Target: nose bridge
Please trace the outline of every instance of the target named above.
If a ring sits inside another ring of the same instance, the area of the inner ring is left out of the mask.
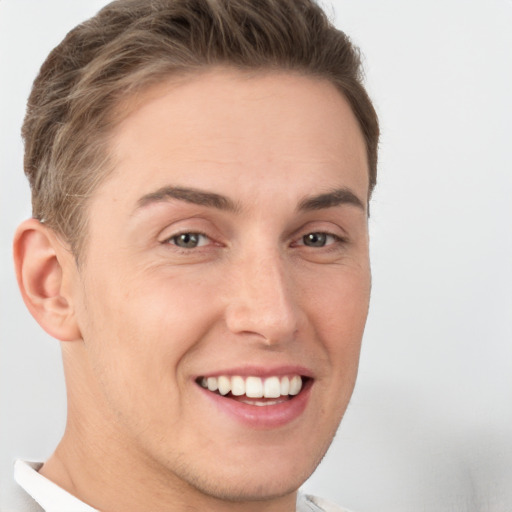
[[[230,298],[227,310],[227,323],[230,330],[236,333],[251,333],[256,334],[263,338],[267,344],[281,343],[293,338],[298,326],[298,306],[295,301],[291,280],[281,254],[277,248],[267,248],[249,251],[237,264],[234,278],[231,282]]]

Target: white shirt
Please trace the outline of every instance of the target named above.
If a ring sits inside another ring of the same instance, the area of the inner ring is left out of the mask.
[[[27,462],[19,460],[15,462],[14,473],[14,477],[17,482],[33,500],[31,503],[27,503],[26,512],[100,512],[81,501],[37,472],[42,467],[42,463]],[[324,500],[316,497],[299,493],[297,499],[297,512],[348,512],[348,511]]]

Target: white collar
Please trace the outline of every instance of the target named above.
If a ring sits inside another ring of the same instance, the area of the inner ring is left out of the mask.
[[[47,512],[98,512],[97,510],[84,503],[37,472],[42,467],[42,463],[28,462],[17,460],[14,466],[14,480]]]

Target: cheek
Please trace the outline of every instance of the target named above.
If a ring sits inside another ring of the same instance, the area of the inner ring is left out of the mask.
[[[212,315],[212,300],[206,300],[211,294],[194,292],[196,286],[180,287],[178,280],[152,279],[117,280],[117,284],[104,287],[91,283],[86,294],[87,299],[80,313],[83,327],[82,332],[94,372],[106,391],[114,395],[117,402],[135,403],[137,397],[141,397],[142,407],[150,406],[150,402],[171,396],[176,396],[175,387],[181,384],[179,370],[181,361],[208,329]],[[115,279],[110,279],[109,283],[116,283]]]
[[[186,307],[186,300],[170,288],[161,291],[152,286],[153,293],[133,293],[131,297],[108,293],[90,297],[88,312],[88,328],[84,336],[85,345],[87,349],[87,386],[95,390],[100,415],[105,418],[112,418],[130,436],[142,434],[148,430],[165,433],[168,429],[178,429],[186,409],[184,388],[186,384],[182,370],[182,361],[201,336],[201,324],[192,317],[198,309]]]
[[[361,343],[367,316],[370,294],[370,275],[369,270],[362,269],[356,272],[344,272],[331,277],[321,292],[315,296],[311,322],[322,345],[330,370],[328,377],[329,384],[333,389],[330,399],[336,409],[338,404],[346,404],[351,394],[357,375]]]
[[[334,272],[320,283],[324,286],[318,286],[313,298],[313,303],[318,326],[336,346],[342,345],[353,342],[359,343],[363,333],[368,311],[371,284],[369,267],[363,267],[356,269],[344,269],[339,272]]]

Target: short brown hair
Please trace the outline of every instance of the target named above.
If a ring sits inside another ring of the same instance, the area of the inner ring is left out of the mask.
[[[43,221],[65,238],[78,258],[83,241],[86,220],[84,212],[87,199],[108,173],[108,140],[115,123],[114,110],[121,100],[134,92],[173,75],[203,70],[207,67],[222,65],[242,70],[288,70],[330,80],[344,94],[357,118],[366,142],[369,171],[369,198],[376,182],[377,153],[379,130],[377,115],[363,86],[359,53],[344,33],[334,27],[320,7],[312,0],[117,0],[106,6],[94,17],[73,29],[49,55],[34,83],[22,132],[25,143],[25,172],[31,184],[33,216]]]

